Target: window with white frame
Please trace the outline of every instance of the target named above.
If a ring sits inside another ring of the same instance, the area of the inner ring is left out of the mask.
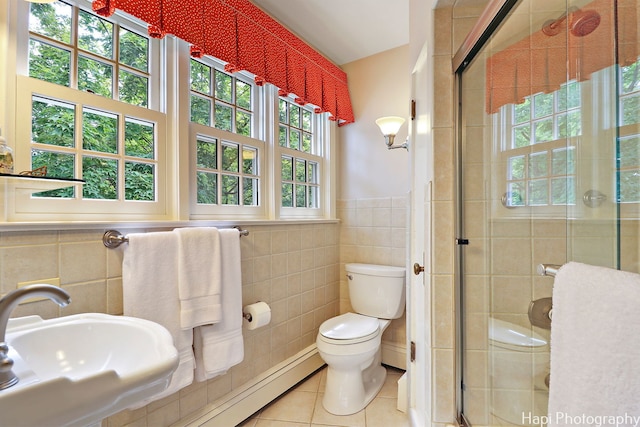
[[[159,111],[160,86],[159,41],[149,38],[143,25],[118,15],[106,20],[76,5],[59,1],[51,4],[28,3],[28,35],[24,35],[23,51],[18,53],[17,97],[30,102],[18,102],[17,140],[30,143],[18,145],[17,159],[30,159],[29,170],[46,166],[47,176],[61,178],[80,178],[86,181],[80,193],[71,188],[40,193],[20,201],[20,209],[53,213],[88,213],[93,215],[107,211],[116,215],[165,215],[165,138],[166,116]]]
[[[242,79],[236,75],[231,75],[212,65],[213,60],[209,65],[191,58],[190,65],[190,84],[191,94],[190,103],[191,113],[190,118],[193,122],[250,137],[254,136],[253,128],[254,118],[254,95],[256,88],[250,79]]]
[[[619,138],[617,158],[617,166],[619,183],[617,199],[622,204],[640,203],[640,59],[633,64],[619,68],[618,84],[620,96],[619,101]]]
[[[292,98],[278,96],[278,89],[269,84],[256,85],[253,76],[245,72],[227,73],[221,61],[210,57],[191,59],[187,43],[171,38],[157,39],[148,37],[147,24],[118,11],[108,19],[94,14],[88,0],[60,0],[49,4],[18,2],[18,20],[10,22],[15,49],[16,85],[8,89],[16,101],[15,123],[16,171],[47,167],[47,177],[83,179],[85,185],[35,193],[16,194],[9,220],[91,220],[174,219],[179,214],[194,219],[235,219],[326,218],[331,214],[332,170],[329,164],[332,131],[327,113],[316,114],[312,105],[301,106]],[[178,208],[172,188],[188,188],[191,196],[190,209]],[[167,159],[169,154],[189,154],[189,173],[182,173],[176,168],[187,163]],[[182,149],[179,136],[189,134],[189,150]]]
[[[539,93],[526,97],[522,103],[515,105],[506,105],[501,108],[506,130],[503,134],[502,150],[502,158],[506,165],[506,191],[503,203],[508,207],[570,205],[575,204],[575,138],[581,135],[581,100],[580,85],[573,81],[563,85],[560,89],[551,93]]]
[[[502,163],[507,166],[504,178],[506,191],[502,201],[506,207],[530,206],[548,214],[554,206],[583,205],[578,202],[576,175],[587,176],[594,162],[605,161],[601,170],[611,170],[611,176],[588,177],[583,184],[598,187],[605,194],[610,194],[622,207],[621,215],[635,215],[640,198],[640,60],[626,66],[617,66],[594,73],[589,80],[580,83],[572,81],[565,84],[557,91],[547,94],[540,93],[529,96],[521,104],[503,106],[495,119],[503,124],[505,131],[500,133]],[[584,117],[591,117],[588,123],[596,137],[585,137],[582,130]],[[584,162],[582,172],[578,174],[578,147]],[[617,107],[615,102],[610,103],[607,99],[617,99]],[[611,117],[617,117],[617,122],[606,114],[610,110]],[[580,193],[591,188],[585,186]],[[584,97],[590,98],[585,105]],[[602,100],[595,106],[596,99]]]
[[[232,75],[223,71],[223,66],[212,58],[203,58],[199,60],[190,59],[190,137],[195,166],[192,178],[192,214],[197,217],[210,215],[218,217],[227,215],[257,217],[265,217],[263,165],[265,142],[255,137],[261,119],[257,116],[260,87],[254,84],[251,78],[236,74]]]
[[[322,135],[320,123],[323,117],[315,114],[311,108],[296,104],[292,99],[281,97],[278,102],[278,140],[281,176],[281,194],[280,203],[282,214],[296,216],[300,214],[312,214],[314,210],[320,210],[321,190],[322,141]]]

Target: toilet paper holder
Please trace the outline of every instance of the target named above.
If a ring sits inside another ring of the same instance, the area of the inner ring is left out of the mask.
[[[252,315],[249,313],[247,313],[243,312],[242,315],[243,318],[250,322],[252,321]]]

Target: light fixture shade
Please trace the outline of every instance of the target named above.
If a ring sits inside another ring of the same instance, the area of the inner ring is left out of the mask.
[[[396,135],[402,125],[405,121],[405,119],[401,117],[393,116],[386,117],[382,117],[376,120],[375,122],[379,127],[381,131],[384,136],[392,135]]]

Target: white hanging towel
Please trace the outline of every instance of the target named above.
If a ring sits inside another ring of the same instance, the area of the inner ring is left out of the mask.
[[[225,373],[228,369],[242,361],[244,357],[244,346],[242,332],[242,288],[240,238],[238,230],[234,229],[220,229],[222,264],[222,319],[218,324],[204,326],[194,329],[194,348],[196,360],[196,368],[195,377],[197,381],[204,381]]]
[[[222,316],[221,305],[221,260],[219,231],[215,228],[197,227],[193,228],[178,228],[174,230],[178,236],[178,285],[180,301],[180,315],[182,329],[190,329],[198,326],[216,323],[220,321]]]
[[[553,293],[553,319],[551,333],[551,368],[549,398],[549,416],[548,423],[550,427],[570,425],[601,425],[640,426],[640,308],[640,275],[606,268],[571,262],[560,268],[555,279]]]
[[[163,326],[172,334],[175,346],[179,354],[179,364],[172,377],[169,387],[163,392],[135,407],[144,406],[150,402],[172,394],[193,382],[194,370],[194,357],[192,348],[193,330],[183,330],[180,323],[180,304],[177,285],[178,279],[177,267],[178,245],[177,234],[172,232],[154,232],[152,233],[133,233],[128,235],[129,244],[124,252],[123,267],[123,305],[124,315],[151,320]]]

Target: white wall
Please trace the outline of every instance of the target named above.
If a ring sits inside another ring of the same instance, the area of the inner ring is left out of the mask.
[[[338,200],[386,197],[405,195],[410,190],[409,155],[405,149],[387,150],[384,139],[375,122],[377,118],[391,115],[405,117],[409,122],[410,106],[409,50],[409,44],[343,65],[342,67],[348,76],[350,93],[355,117],[355,123],[340,127],[337,147],[339,154],[338,179]],[[406,121],[396,138],[396,143],[402,143],[407,135],[408,124]]]

